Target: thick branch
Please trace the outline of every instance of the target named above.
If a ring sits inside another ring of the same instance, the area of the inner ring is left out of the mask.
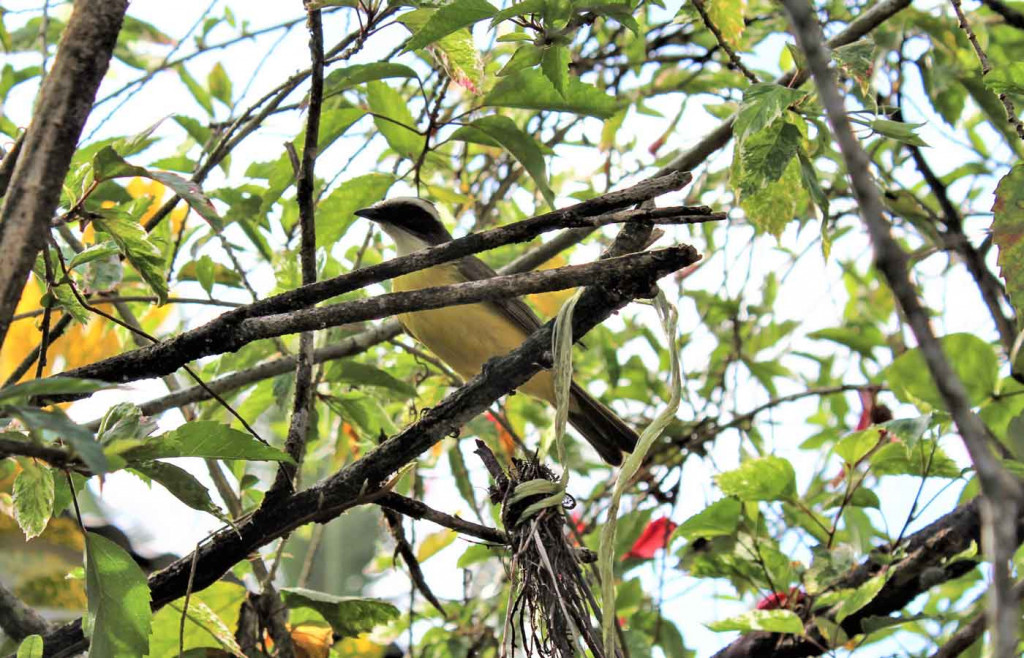
[[[890,565],[888,580],[879,593],[868,605],[845,619],[841,626],[850,637],[862,633],[862,623],[872,617],[887,616],[900,610],[929,588],[963,575],[976,567],[974,560],[947,561],[952,557],[968,549],[972,542],[982,542],[980,502],[976,500],[948,514],[906,539],[902,544],[904,557]],[[713,658],[799,658],[821,655],[829,650],[829,644],[812,621],[807,626],[805,636],[782,635],[763,632],[747,633],[716,654]],[[869,559],[832,584],[831,590],[857,587],[882,571],[884,566]],[[1024,536],[1024,525],[1019,517],[1017,525],[1006,523],[1019,537]],[[898,554],[890,548],[889,554]]]
[[[994,568],[990,614],[999,621],[993,624],[995,656],[1011,656],[1015,652],[1017,615],[1012,599],[1008,565],[1016,543],[1000,519],[1016,518],[1024,501],[1024,490],[1018,480],[1007,471],[991,451],[988,430],[979,417],[974,414],[962,382],[950,364],[931,328],[928,311],[924,308],[909,277],[907,255],[893,238],[882,212],[883,208],[879,193],[869,171],[870,160],[855,137],[841,97],[829,69],[829,57],[823,45],[817,19],[806,0],[784,0],[799,44],[807,58],[807,64],[814,77],[818,93],[845,161],[852,188],[873,246],[875,266],[883,275],[911,327],[932,378],[959,431],[976,470],[984,497],[985,528]]]
[[[986,629],[987,625],[987,616],[979,613],[975,618],[955,632],[930,658],[955,658],[965,652],[979,639]],[[1018,582],[1013,591],[1019,601],[1024,596],[1024,582]]]
[[[0,210],[0,344],[4,340],[27,277],[38,253],[44,246],[48,233],[50,220],[58,204],[63,182],[83,127],[89,115],[98,87],[106,72],[127,7],[127,0],[77,0],[60,44],[53,68],[44,82],[32,122],[27,131]]]
[[[36,634],[41,635],[46,633],[49,629],[49,625],[39,613],[20,600],[0,582],[0,627],[6,635],[17,642],[30,635]]]
[[[175,392],[139,405],[143,415],[155,415],[176,407],[211,399],[210,391],[221,393],[241,388],[259,381],[284,374],[295,369],[296,357],[284,356],[207,382],[207,388],[195,386]],[[373,346],[398,336],[403,331],[397,320],[390,320],[359,333],[336,341],[330,345],[314,350],[312,362],[316,364],[361,353]],[[498,270],[500,274],[517,273],[532,270],[589,234],[591,229],[569,229],[547,242],[540,244]],[[634,211],[623,211],[600,217],[602,221],[620,216],[637,217],[651,216],[647,211],[638,210]],[[717,219],[722,216],[718,213],[711,213],[706,216],[710,219]],[[99,419],[87,425],[94,430],[98,428]],[[655,214],[667,209],[654,209]]]
[[[387,279],[509,243],[526,241],[546,231],[569,226],[586,226],[592,224],[594,217],[627,205],[631,205],[678,187],[690,180],[690,174],[674,174],[636,185],[626,190],[610,193],[568,208],[504,227],[463,237],[441,245],[287,292],[225,313],[211,322],[153,346],[129,352],[62,374],[62,376],[94,378],[110,381],[131,381],[167,374],[190,360],[236,349],[245,343],[225,344],[226,338],[234,337],[239,327],[246,319],[304,308],[329,298]],[[697,218],[702,219],[715,216],[709,213]],[[169,355],[175,360],[165,361]]]
[[[259,509],[253,516],[219,532],[198,551],[193,590],[199,591],[217,580],[234,565],[259,547],[308,522],[327,522],[355,505],[376,502],[373,493],[393,474],[476,415],[489,408],[497,398],[510,392],[527,381],[539,370],[551,343],[553,324],[548,323],[507,356],[487,362],[482,372],[424,414],[418,421],[341,471],[309,488],[285,498],[278,504]],[[699,257],[693,248],[678,248],[674,257],[653,263],[648,269],[622,274],[615,285],[588,287],[577,306],[573,319],[574,337],[579,338],[633,298],[647,294],[658,279],[696,261]],[[154,610],[183,595],[189,581],[192,556],[185,556],[162,571],[151,576],[149,581]],[[79,619],[45,637],[46,657],[66,656],[83,649],[86,644]]]
[[[981,0],[981,3],[987,6],[993,11],[1003,17],[1007,24],[1020,30],[1024,30],[1024,14],[1003,2],[1002,0]]]

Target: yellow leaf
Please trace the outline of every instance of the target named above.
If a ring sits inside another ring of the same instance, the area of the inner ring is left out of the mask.
[[[421,543],[417,551],[417,560],[422,563],[452,543],[453,543],[457,536],[457,532],[448,529],[429,534]]]
[[[545,318],[551,318],[556,316],[563,303],[575,293],[575,288],[569,289],[528,295],[528,299],[532,306]],[[565,266],[568,262],[564,255],[558,254],[537,268],[539,270],[550,270]]]

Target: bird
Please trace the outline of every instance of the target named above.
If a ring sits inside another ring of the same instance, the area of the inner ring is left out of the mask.
[[[507,299],[398,314],[399,321],[410,334],[466,380],[481,372],[484,362],[513,351],[542,324],[536,314],[519,298]],[[398,257],[451,241],[453,237],[444,226],[434,205],[429,201],[414,197],[395,197],[354,212],[356,216],[375,221],[394,243]],[[605,461],[612,465],[621,465],[623,452],[633,452],[638,438],[637,433],[612,411],[573,381],[570,386],[568,421],[594,448]],[[496,277],[497,273],[476,256],[467,257],[393,278],[393,290],[399,292]],[[543,369],[519,388],[528,395],[555,404],[553,374]]]

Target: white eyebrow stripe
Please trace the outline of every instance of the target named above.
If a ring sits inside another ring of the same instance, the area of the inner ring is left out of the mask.
[[[388,208],[405,205],[412,205],[428,213],[435,219],[439,221],[441,220],[433,204],[426,200],[415,197],[395,197],[383,201],[377,204],[376,208]]]

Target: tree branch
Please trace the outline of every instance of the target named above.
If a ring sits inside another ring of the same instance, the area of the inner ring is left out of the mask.
[[[981,637],[987,626],[987,615],[978,613],[973,620],[953,634],[936,652],[932,654],[930,658],[955,658],[963,653]],[[1013,591],[1019,602],[1024,595],[1024,582],[1018,582]]]
[[[0,344],[4,340],[27,277],[38,253],[46,243],[50,220],[58,204],[62,186],[83,127],[89,115],[98,88],[107,70],[127,6],[127,0],[77,0],[60,44],[53,68],[43,83],[39,100],[13,170],[0,213]]]
[[[594,217],[637,203],[685,185],[692,177],[687,173],[678,173],[640,183],[628,189],[607,194],[569,207],[501,228],[469,235],[431,248],[299,288],[226,312],[211,322],[155,345],[125,353],[84,367],[65,372],[62,376],[102,379],[106,381],[130,381],[167,374],[191,359],[232,350],[221,342],[234,335],[241,324],[247,319],[306,308],[326,299],[384,280],[506,244],[527,241],[546,231],[567,227],[590,226],[595,221]],[[710,213],[696,217],[703,221],[709,218]]]
[[[989,447],[989,433],[983,422],[973,412],[962,382],[951,366],[930,326],[929,314],[920,301],[909,277],[907,255],[892,237],[889,226],[882,213],[882,201],[869,171],[870,161],[854,135],[843,101],[834,82],[816,17],[806,0],[783,0],[799,44],[807,59],[807,65],[814,77],[818,93],[845,161],[853,192],[873,245],[875,266],[883,275],[911,327],[932,378],[959,431],[976,470],[984,497],[983,511],[985,515],[986,543],[993,559],[993,594],[990,598],[990,615],[999,621],[992,624],[994,639],[994,655],[1000,658],[1014,655],[1016,647],[1017,606],[1011,603],[1009,564],[1016,546],[1015,537],[999,519],[1017,518],[1024,499],[1021,483],[1004,468]]]
[[[715,152],[724,147],[732,137],[733,125],[736,118],[734,114],[705,136],[696,144],[677,156],[658,172],[663,173],[674,171],[691,171],[700,165]],[[910,0],[882,0],[850,22],[847,27],[826,42],[829,48],[834,48],[852,43],[870,32],[892,16],[911,4]],[[807,72],[802,70],[791,70],[775,80],[775,84],[797,87],[803,84],[807,79]]]
[[[980,503],[977,499],[946,515],[908,538],[899,547],[889,547],[884,553],[904,556],[887,567],[868,559],[832,584],[828,589],[832,591],[857,587],[885,569],[889,571],[887,582],[871,602],[845,619],[840,626],[851,637],[864,632],[861,623],[872,617],[884,617],[900,610],[922,593],[939,584],[961,576],[977,567],[974,560],[947,561],[952,557],[968,549],[973,541],[982,543]],[[715,654],[714,658],[801,658],[820,655],[830,650],[828,640],[822,636],[812,619],[805,627],[806,634],[802,636],[757,632],[746,634]],[[1018,538],[1024,537],[1024,522],[1018,517],[1016,524],[1005,523]]]
[[[315,185],[314,170],[318,152],[319,129],[323,97],[324,71],[323,33],[320,10],[311,8],[309,0],[303,0],[307,13],[307,24],[311,65],[311,86],[301,164],[298,173],[296,198],[299,212],[301,281],[304,286],[316,282],[316,238],[314,189]],[[302,463],[308,434],[312,400],[312,379],[314,334],[311,330],[301,333],[295,372],[292,415],[283,450],[294,459],[294,464],[279,463],[275,481],[267,493],[264,504],[283,494],[294,492],[296,476]]]
[[[549,322],[535,332],[518,348],[506,356],[487,362],[482,372],[423,414],[419,420],[339,472],[309,488],[285,498],[278,504],[261,508],[249,518],[220,531],[199,549],[194,576],[194,590],[199,591],[211,584],[254,550],[308,522],[326,522],[357,505],[376,502],[376,493],[391,475],[445,437],[455,432],[466,422],[491,406],[496,399],[528,381],[540,368],[550,348],[553,324]],[[658,279],[698,260],[698,255],[692,247],[682,247],[672,252],[676,255],[653,261],[648,268],[621,273],[615,286],[588,286],[578,304],[573,319],[574,337],[579,338],[633,298],[647,294]],[[183,595],[189,580],[193,557],[187,555],[149,578],[153,608],[157,609]],[[45,639],[46,657],[67,656],[86,647],[79,619],[49,634]]]
[[[41,615],[19,599],[0,582],[0,627],[7,636],[18,642],[30,635],[44,635],[51,627]]]

